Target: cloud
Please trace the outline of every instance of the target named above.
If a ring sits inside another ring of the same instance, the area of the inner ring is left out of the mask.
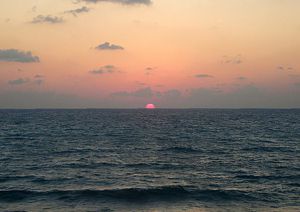
[[[20,85],[25,84],[31,81],[28,79],[18,78],[20,79],[10,80],[8,83],[11,85]]]
[[[132,97],[145,98],[149,98],[153,97],[154,93],[152,89],[149,87],[145,88],[139,89],[138,90],[130,92],[125,91],[115,92],[110,95],[113,97]]]
[[[279,66],[278,65],[277,70],[283,71],[285,68],[283,66]]]
[[[18,90],[0,90],[0,108],[141,108],[147,103],[151,102],[162,108],[300,108],[300,89],[292,88],[294,89],[283,91],[276,91],[258,87],[254,85],[246,85],[230,91],[223,91],[213,88],[197,88],[181,92],[175,89],[163,92],[158,96],[158,92],[153,90],[149,87],[132,91],[124,91],[113,93],[109,96],[105,97],[91,99],[79,97],[72,95],[61,94],[52,92],[42,92]]]
[[[154,90],[150,87],[145,87],[143,88],[132,91],[125,91],[115,92],[110,95],[110,96],[115,98],[117,97],[128,98],[133,97],[137,99],[141,99],[148,98],[146,99],[154,98],[158,98],[163,102],[160,102],[166,105],[175,101],[181,101],[182,99],[181,100],[182,95],[180,91],[176,89],[174,89],[163,92],[156,91]]]
[[[104,42],[106,43],[103,43],[99,45],[96,47],[95,48],[95,49],[100,50],[124,50],[124,48],[122,46],[114,44],[110,44],[109,42]]]
[[[173,89],[162,92],[156,92],[156,95],[158,99],[159,107],[173,108],[180,107],[180,105],[185,104],[187,103],[185,97],[183,96],[181,91],[177,89]]]
[[[26,51],[22,51],[15,49],[0,49],[0,61],[11,62],[31,63],[34,62],[40,62],[39,57],[35,56],[34,57],[30,51],[24,52]]]
[[[299,78],[300,76],[300,74],[289,74],[289,77],[294,78]]]
[[[223,56],[222,61],[222,63],[227,64],[233,64],[238,65],[242,63],[243,62],[242,57],[239,53],[238,55],[234,56],[226,56],[228,55]]]
[[[175,98],[173,99],[179,98],[181,97],[181,93],[180,91],[176,89],[171,89],[173,90],[169,90],[165,92],[164,92],[162,96],[165,98],[169,98],[171,99]]]
[[[60,17],[47,15],[48,16],[41,15],[36,16],[38,17],[33,18],[33,21],[32,19],[31,23],[36,24],[43,23],[56,24],[64,22],[63,18]]]
[[[38,74],[33,77],[35,78],[45,78],[43,77],[45,76],[41,75]]]
[[[293,71],[294,69],[294,68],[290,66],[286,66],[280,65],[278,67],[277,65],[277,70],[280,71]]]
[[[148,67],[144,69],[147,71],[151,71],[157,69],[154,67]]]
[[[242,76],[238,77],[235,79],[242,81],[247,80],[247,78]]]
[[[44,82],[44,80],[42,79],[37,79],[32,82],[37,85],[42,85]]]
[[[264,92],[256,87],[251,85],[247,85],[239,88],[233,91],[228,92],[224,92],[216,88],[202,88],[194,89],[190,90],[186,101],[189,106],[193,108],[220,108],[225,107],[223,108],[238,107],[252,107],[256,105],[263,105],[268,100],[264,99],[268,96],[263,95]]]
[[[300,88],[300,82],[297,82],[293,84],[295,85],[295,86]]]
[[[278,92],[259,87],[250,84],[244,86],[238,87],[233,90],[229,91],[224,91],[214,88],[205,88],[193,89],[188,92],[188,96],[182,100],[183,104],[178,105],[179,107],[202,108],[281,108],[300,107],[299,91],[286,91]]]
[[[102,102],[79,97],[74,95],[65,94],[61,94],[53,92],[46,92],[24,91],[7,91],[5,92],[0,90],[0,108],[58,108],[79,108],[94,107],[98,107],[102,106],[107,108],[106,102]]]
[[[32,12],[36,12],[37,8],[37,6],[33,6],[31,9]]]
[[[116,67],[112,65],[105,65],[107,66],[103,66],[97,69],[91,70],[89,73],[97,75],[107,74],[120,73],[120,71],[118,71]]]
[[[146,83],[138,81],[135,81],[135,84],[139,86],[142,86],[143,87],[147,85]]]
[[[73,15],[73,16],[77,17],[78,14],[84,13],[88,13],[90,10],[90,8],[84,6],[82,7],[77,9],[69,10],[68,10],[63,13],[68,13]]]
[[[146,88],[137,90],[130,94],[135,97],[146,98],[151,98],[153,96],[153,92],[151,88],[149,87]]]
[[[76,2],[82,1],[80,2],[93,3],[97,3],[106,2],[117,3],[125,5],[136,5],[140,4],[144,5],[148,5],[152,4],[152,1],[150,0],[79,0]]]
[[[33,83],[37,85],[41,85],[45,82],[44,78],[46,78],[42,75],[38,74],[34,76],[34,80]]]
[[[197,78],[213,78],[213,76],[206,74],[198,74],[194,76]]]
[[[13,85],[21,85],[30,83],[34,85],[41,85],[45,82],[44,77],[45,76],[39,75],[35,75],[32,80],[29,78],[20,78],[13,80],[8,81],[8,84]]]
[[[145,75],[149,75],[153,74],[153,72],[158,68],[156,67],[146,67],[145,70]]]

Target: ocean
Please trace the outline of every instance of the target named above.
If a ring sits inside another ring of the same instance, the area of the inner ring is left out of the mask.
[[[269,109],[159,109],[152,110],[140,109],[117,110],[103,109],[75,109],[73,110],[0,110],[0,211],[97,211],[101,212],[126,211],[299,211],[300,207],[300,110],[294,109],[279,110]]]

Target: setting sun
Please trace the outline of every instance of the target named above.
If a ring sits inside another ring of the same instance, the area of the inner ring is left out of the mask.
[[[148,104],[144,107],[147,109],[155,109],[156,108],[154,104]]]
[[[0,203],[0,211],[123,211],[163,211],[167,212],[194,211],[299,211],[300,201],[299,195],[300,105],[300,0],[62,0],[0,0]]]

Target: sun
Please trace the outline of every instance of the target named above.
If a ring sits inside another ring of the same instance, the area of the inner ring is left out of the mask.
[[[155,109],[156,108],[154,104],[149,103],[150,104],[148,104],[144,107],[147,109]]]

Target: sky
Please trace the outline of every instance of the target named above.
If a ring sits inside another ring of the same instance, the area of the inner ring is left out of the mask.
[[[159,108],[300,108],[300,1],[292,0],[137,0],[0,0],[0,108],[141,108],[151,102]]]

